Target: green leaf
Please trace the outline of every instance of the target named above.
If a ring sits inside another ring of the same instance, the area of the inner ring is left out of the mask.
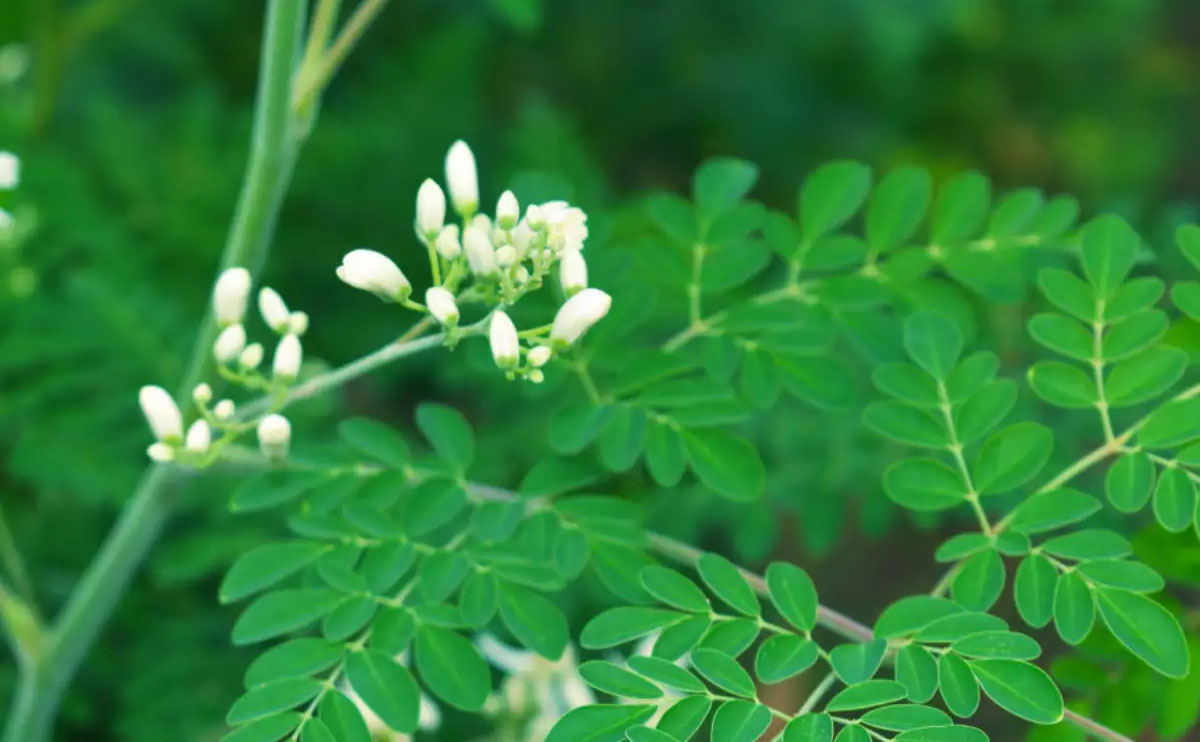
[[[1006,631],[996,631],[992,632],[982,632],[965,637],[952,643],[951,650],[967,657],[978,659],[998,659],[1031,660],[1040,656],[1041,648],[1037,641],[1023,634]]]
[[[256,599],[244,610],[235,623],[232,634],[232,642],[238,646],[254,643],[279,636],[310,624],[335,607],[343,599],[340,594],[332,590],[317,588],[303,588],[272,591],[262,595]]]
[[[727,157],[716,157],[706,160],[697,170],[693,179],[693,195],[701,212],[710,217],[732,206],[745,197],[753,186],[758,176],[758,168],[753,163],[739,159]]]
[[[663,487],[673,487],[679,483],[687,466],[687,457],[682,438],[671,426],[657,420],[650,420],[647,425],[644,447],[644,455],[649,472],[656,483]]]
[[[1166,530],[1177,533],[1184,531],[1193,523],[1197,509],[1197,495],[1195,485],[1188,471],[1179,467],[1166,467],[1161,474],[1153,498],[1153,509],[1157,520]]]
[[[929,624],[916,633],[915,640],[926,643],[945,642],[951,642],[978,632],[989,631],[1006,630],[1008,626],[1004,620],[988,614],[979,612],[964,612],[939,619]]]
[[[1056,529],[1063,526],[1083,521],[1100,510],[1102,506],[1099,500],[1089,495],[1070,488],[1061,488],[1032,494],[1011,513],[1009,526],[1012,531],[1025,534],[1034,534]]]
[[[761,607],[752,589],[738,568],[723,556],[709,552],[701,555],[697,563],[697,569],[703,581],[717,597],[743,615],[754,617],[761,615]]]
[[[918,644],[908,644],[899,649],[896,656],[896,679],[905,687],[907,700],[918,703],[924,703],[932,698],[938,687],[938,671],[937,664],[928,650]]]
[[[1013,715],[1037,724],[1056,724],[1063,718],[1064,709],[1062,696],[1055,684],[1045,672],[1030,663],[1006,659],[983,659],[970,661],[969,665],[983,690],[993,702]]]
[[[902,246],[917,230],[929,205],[933,183],[928,172],[922,168],[910,167],[900,167],[891,171],[881,179],[872,197],[866,220],[866,237],[872,249],[881,253]]]
[[[589,445],[595,438],[609,413],[609,408],[589,404],[579,406],[562,408],[551,417],[548,427],[548,440],[552,449],[561,454],[577,454]]]
[[[773,562],[768,566],[765,577],[771,601],[783,617],[796,628],[807,631],[815,627],[818,608],[818,600],[815,587],[807,572],[797,566],[784,562]]]
[[[1096,319],[1097,303],[1093,289],[1085,282],[1072,273],[1058,268],[1045,268],[1038,273],[1037,282],[1043,294],[1060,309],[1089,324]]]
[[[320,638],[305,637],[291,640],[277,645],[264,652],[252,662],[245,673],[244,684],[248,689],[284,678],[308,677],[332,666],[341,657],[341,646]]]
[[[749,675],[734,659],[723,653],[713,649],[697,648],[691,653],[691,662],[694,668],[706,679],[719,688],[732,694],[749,698],[755,697],[755,686]]]
[[[329,545],[308,541],[290,541],[267,544],[255,548],[238,558],[225,575],[219,591],[219,598],[222,603],[232,602],[274,585],[308,565],[330,549]]]
[[[932,727],[905,732],[894,738],[892,742],[988,742],[988,736],[977,728],[966,726],[957,725],[942,727]]]
[[[917,729],[953,725],[953,719],[939,709],[926,706],[906,704],[897,704],[870,710],[860,718],[860,722],[872,727],[899,732]]]
[[[1136,314],[1110,327],[1103,338],[1101,351],[1104,358],[1109,361],[1114,361],[1131,356],[1148,348],[1160,340],[1167,330],[1169,322],[1165,313],[1155,310]]]
[[[408,465],[411,455],[407,444],[398,431],[379,421],[358,416],[341,422],[337,426],[338,436],[357,452],[395,468],[402,468]]]
[[[972,716],[978,708],[980,697],[979,686],[971,669],[963,659],[956,654],[947,652],[941,656],[938,662],[938,670],[939,686],[942,698],[950,712],[961,719]]]
[[[424,536],[453,520],[467,504],[466,493],[458,482],[449,479],[434,478],[425,481],[415,487],[405,500],[402,517],[406,533],[413,537]]]
[[[1117,322],[1136,314],[1144,312],[1154,306],[1164,294],[1165,284],[1161,279],[1153,277],[1141,277],[1127,281],[1104,306],[1104,318],[1106,322],[1111,323]]]
[[[659,730],[670,734],[678,740],[687,740],[701,727],[711,708],[712,700],[706,696],[699,695],[686,697],[676,703],[664,713],[656,726]]]
[[[994,494],[1009,491],[1032,479],[1044,467],[1053,447],[1053,433],[1044,426],[1030,422],[1021,422],[1005,428],[990,437],[978,453],[972,465],[972,481],[980,494]]]
[[[981,227],[988,212],[990,201],[990,184],[984,176],[976,172],[965,172],[957,175],[941,187],[935,202],[931,226],[931,236],[934,244],[945,246],[964,241],[975,235]]]
[[[706,686],[688,670],[670,661],[656,657],[635,655],[628,659],[628,663],[631,669],[646,678],[660,684],[688,693],[702,693],[706,691]]]
[[[1071,559],[1087,560],[1117,558],[1129,555],[1132,550],[1128,540],[1114,532],[1101,529],[1086,529],[1049,539],[1042,544],[1042,549],[1050,554]]]
[[[711,621],[708,615],[696,615],[683,620],[662,630],[654,645],[653,656],[669,660],[676,660],[691,651],[706,635],[710,628]]]
[[[796,675],[812,666],[818,658],[818,648],[815,642],[800,636],[791,634],[779,634],[770,637],[760,645],[755,658],[755,673],[761,682],[769,684],[776,683]]]
[[[1027,325],[1030,335],[1035,341],[1053,351],[1079,361],[1089,362],[1093,355],[1093,338],[1091,333],[1078,322],[1066,316],[1054,313],[1044,313],[1032,317]]]
[[[561,657],[569,638],[569,631],[565,617],[557,607],[546,598],[523,587],[501,582],[499,594],[499,611],[503,623],[522,644],[550,660],[557,660]]]
[[[900,599],[886,608],[875,623],[874,632],[876,637],[891,639],[913,634],[942,619],[967,612],[965,608],[947,599],[930,596],[918,595]]]
[[[1013,591],[1017,609],[1022,619],[1029,625],[1035,628],[1041,628],[1047,625],[1052,618],[1054,595],[1058,580],[1058,571],[1047,558],[1039,554],[1033,554],[1023,559],[1017,570]]]
[[[1115,408],[1139,404],[1156,398],[1176,384],[1183,375],[1189,360],[1186,352],[1172,347],[1157,347],[1119,363],[1113,368],[1105,382],[1106,398],[1110,406]]]
[[[1071,409],[1081,409],[1093,407],[1098,400],[1098,394],[1094,380],[1077,367],[1058,361],[1044,361],[1033,365],[1028,372],[1027,378],[1032,389],[1039,397],[1056,406]]]
[[[598,443],[601,462],[611,471],[623,471],[631,467],[637,460],[641,453],[644,438],[646,422],[646,414],[644,409],[630,405],[618,405],[613,407],[612,412],[601,430]]]
[[[587,684],[601,691],[617,697],[639,699],[653,699],[662,697],[663,693],[658,687],[635,674],[611,662],[595,660],[586,662],[579,666],[579,673]]]
[[[1017,395],[1016,384],[1009,379],[1000,379],[989,383],[966,401],[954,414],[960,443],[967,446],[985,435],[1002,422],[1012,409],[1016,401]]]
[[[338,742],[338,739],[324,722],[317,718],[310,718],[304,724],[300,739],[300,742]]]
[[[917,447],[943,448],[950,442],[942,422],[929,413],[908,404],[896,401],[874,402],[864,410],[863,421],[866,426],[886,437]]]
[[[762,462],[753,446],[746,441],[723,431],[690,429],[683,432],[682,436],[691,469],[704,485],[718,494],[734,501],[745,502],[756,500],[762,495],[765,479],[765,473]]]
[[[884,473],[884,490],[895,503],[916,511],[932,511],[943,510],[965,502],[967,491],[960,474],[945,464],[933,459],[906,459],[891,465]]]
[[[226,717],[226,723],[232,726],[242,725],[295,707],[315,697],[323,687],[321,682],[307,678],[287,678],[268,683],[251,690],[239,698],[231,707]]]
[[[336,742],[371,742],[371,736],[365,723],[355,704],[340,691],[335,689],[327,692],[318,705],[318,717],[332,733]]]
[[[656,707],[648,705],[616,704],[594,704],[574,708],[557,721],[546,738],[546,742],[620,742],[624,739],[626,730],[634,726],[640,725],[654,714]]]
[[[372,619],[379,605],[374,598],[366,596],[355,596],[347,599],[324,617],[322,624],[322,634],[327,638],[334,641],[343,641],[359,631]]]
[[[377,594],[387,593],[412,566],[415,561],[415,550],[411,542],[404,541],[384,544],[369,550],[363,558],[359,570],[369,590]]]
[[[1133,265],[1140,242],[1138,236],[1124,220],[1114,215],[1105,215],[1095,219],[1085,226],[1082,232],[1082,255],[1084,274],[1102,299],[1112,296],[1124,281]]]
[[[771,721],[771,713],[767,707],[751,701],[728,701],[719,706],[712,720],[712,738],[727,742],[754,742],[765,732]]]
[[[394,655],[406,650],[415,632],[416,624],[411,614],[408,610],[396,608],[386,608],[381,610],[372,625],[372,631],[369,644],[372,648]]]
[[[1146,453],[1124,453],[1110,468],[1106,476],[1105,487],[1108,499],[1118,511],[1129,513],[1136,512],[1143,508],[1150,499],[1154,486],[1155,468]]]
[[[808,713],[795,717],[785,728],[783,736],[783,742],[832,742],[834,725],[830,716],[823,713]]]
[[[1149,593],[1161,591],[1165,585],[1163,578],[1151,568],[1141,563],[1122,560],[1099,560],[1079,564],[1077,568],[1079,574],[1094,584],[1134,592]]]
[[[1200,226],[1193,224],[1183,224],[1176,229],[1175,236],[1176,243],[1182,253],[1195,268],[1200,269]]]
[[[419,582],[422,595],[430,602],[442,602],[453,593],[467,573],[469,565],[460,553],[452,551],[438,551],[424,558],[418,569]]]
[[[1076,645],[1082,642],[1091,631],[1095,618],[1095,603],[1092,592],[1086,581],[1073,571],[1062,575],[1058,581],[1054,597],[1053,611],[1056,630],[1066,643]]]
[[[435,626],[421,625],[417,631],[415,645],[415,662],[425,687],[443,701],[456,708],[466,711],[480,711],[491,689],[491,675],[486,663],[472,642],[456,632]]]
[[[1159,673],[1172,678],[1182,678],[1188,675],[1190,659],[1186,638],[1176,619],[1163,607],[1147,597],[1126,591],[1100,587],[1095,590],[1102,620],[1116,638],[1128,649]]]
[[[887,641],[882,639],[876,639],[871,642],[839,645],[830,651],[830,662],[833,670],[842,681],[848,685],[854,685],[870,679],[878,670],[887,651]]]
[[[972,556],[963,565],[952,584],[952,595],[955,601],[972,610],[986,611],[996,602],[1003,590],[1005,582],[1005,573],[1003,561],[996,549],[987,549]]]
[[[580,636],[580,643],[585,649],[602,649],[618,645],[683,621],[688,616],[678,612],[655,608],[637,607],[615,607],[607,610],[592,618],[584,627]]]
[[[416,409],[416,425],[440,456],[461,468],[468,468],[475,457],[475,444],[474,435],[464,416],[456,410],[441,404],[425,402],[418,405]]]
[[[1149,448],[1173,448],[1200,438],[1200,398],[1192,398],[1186,400],[1174,401],[1160,407],[1151,413],[1138,431],[1138,437],[1141,444]]]
[[[254,512],[271,508],[293,500],[320,483],[323,476],[319,477],[305,473],[298,474],[293,472],[270,471],[246,479],[231,493],[229,508],[234,513]]]
[[[904,345],[912,360],[931,376],[938,380],[944,381],[952,371],[957,362],[962,349],[963,342],[961,334],[953,322],[941,315],[926,311],[920,311],[909,316],[904,323]]]
[[[345,668],[346,678],[357,695],[383,722],[396,731],[407,733],[415,731],[418,723],[419,694],[417,686],[408,670],[387,655],[370,649],[348,653]]]
[[[274,742],[295,729],[303,718],[299,712],[285,712],[257,720],[222,737],[220,742]]]
[[[698,613],[708,613],[712,608],[706,596],[695,583],[679,572],[659,565],[648,565],[642,569],[639,576],[643,587],[658,600],[680,610]]]
[[[956,562],[992,546],[992,540],[981,533],[962,533],[952,537],[938,547],[935,553],[935,560],[941,563]]]
[[[845,688],[830,699],[825,708],[826,712],[838,712],[873,707],[901,700],[906,697],[906,691],[904,686],[896,681],[886,680],[868,680]]]
[[[481,628],[489,623],[496,613],[498,605],[498,594],[497,581],[494,576],[486,572],[473,572],[464,580],[459,597],[459,612],[465,626],[475,629]]]
[[[761,631],[761,627],[757,620],[746,618],[714,621],[711,627],[700,642],[701,647],[717,650],[732,657],[737,657],[749,647],[758,637]]]
[[[850,724],[843,727],[835,739],[838,742],[871,742],[870,736],[865,729],[855,724]]]
[[[876,368],[872,375],[872,381],[881,391],[902,401],[922,407],[937,407],[940,401],[936,382],[920,369],[908,363],[888,363]]]
[[[951,401],[956,403],[964,401],[982,389],[988,384],[994,380],[999,367],[999,358],[995,353],[988,351],[978,351],[964,359],[957,365],[946,382],[946,389],[947,395]]]
[[[626,735],[630,742],[680,742],[677,738],[661,730],[643,725],[639,725],[626,730]]]
[[[802,187],[799,198],[800,225],[803,238],[809,242],[840,227],[858,211],[870,191],[871,175],[870,169],[863,164],[851,161],[834,161],[821,166],[811,173]]]

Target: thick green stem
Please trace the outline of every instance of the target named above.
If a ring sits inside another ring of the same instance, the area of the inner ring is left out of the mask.
[[[91,562],[50,631],[48,646],[37,662],[24,667],[4,733],[4,742],[38,742],[49,737],[60,697],[168,517],[175,470],[168,466],[150,466],[95,558]],[[268,0],[250,157],[241,193],[219,268],[241,265],[256,274],[266,257],[281,201],[287,189],[299,144],[290,104],[290,88],[304,21],[305,0]],[[198,334],[179,395],[184,398],[208,371],[211,345],[218,329],[210,314]]]

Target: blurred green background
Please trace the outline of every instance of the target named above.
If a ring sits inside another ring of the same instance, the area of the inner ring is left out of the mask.
[[[594,244],[620,232],[633,196],[655,189],[685,191],[696,164],[716,154],[744,157],[762,167],[756,198],[790,211],[804,172],[826,159],[853,156],[881,170],[898,163],[922,163],[941,176],[966,167],[988,172],[1000,189],[1026,184],[1079,196],[1085,215],[1112,209],[1129,216],[1161,250],[1174,224],[1194,216],[1200,173],[1200,5],[1191,0],[559,0],[393,0],[333,85],[297,170],[265,277],[314,321],[305,343],[307,356],[336,366],[396,336],[407,320],[332,278],[341,253],[361,245],[383,250],[414,271],[425,259],[411,239],[414,193],[422,178],[440,175],[443,152],[457,137],[469,140],[478,157],[485,200],[511,183],[569,196],[592,214]],[[0,501],[32,566],[38,597],[51,610],[60,603],[138,478],[148,437],[133,400],[140,383],[175,384],[206,299],[245,160],[263,4],[244,0],[6,0],[0,3],[0,146],[22,156],[22,187],[0,202],[20,219],[19,237],[0,250]],[[235,611],[215,604],[215,583],[233,555],[279,529],[278,523],[228,516],[224,500],[229,480],[208,476],[180,492],[181,510],[68,695],[57,739],[98,741],[215,740],[248,656],[226,640]],[[868,620],[883,600],[855,588],[893,572],[885,598],[927,588],[936,575],[930,536],[917,549],[876,486],[886,447],[858,432],[853,419],[832,421],[797,405],[794,415],[776,416],[776,483],[768,503],[748,511],[702,498],[674,514],[673,529],[709,547],[731,549],[751,564],[779,554],[811,566],[831,603]],[[506,425],[484,441],[486,473],[511,481],[544,449],[544,412],[537,392],[516,400],[500,380],[479,384],[458,359],[487,364],[479,348],[382,371],[332,399],[298,407],[299,425],[318,437],[349,410],[407,425],[416,401],[433,398],[459,406],[480,429]],[[1104,712],[1133,725],[1146,705]],[[1200,566],[1193,537],[1190,566],[1181,574],[1194,586]],[[12,663],[0,664],[0,691],[12,684]],[[1001,310],[1010,337],[1021,324]],[[1139,694],[1159,694],[1161,686],[1146,680]]]

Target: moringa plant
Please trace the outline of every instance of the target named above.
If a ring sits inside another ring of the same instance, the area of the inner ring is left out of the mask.
[[[315,123],[322,93],[383,2],[365,0],[336,34],[337,0],[269,0],[250,164],[204,325],[178,393],[150,384],[137,395],[152,434],[145,478],[69,601],[49,623],[20,586],[0,585],[0,612],[22,670],[4,739],[27,742],[50,738],[59,697],[169,514],[172,482],[230,466],[244,473],[228,497],[234,515],[274,518],[280,537],[243,552],[221,580],[219,601],[238,605],[231,643],[257,651],[227,717],[227,742],[355,742],[445,728],[449,738],[562,742],[753,742],[980,742],[1027,723],[1061,739],[1133,740],[1095,719],[1095,698],[1067,699],[1043,659],[1046,649],[1070,658],[1089,637],[1108,634],[1122,649],[1123,672],[1150,671],[1149,684],[1195,677],[1189,657],[1197,614],[1137,557],[1121,523],[1147,510],[1162,533],[1199,533],[1200,387],[1190,375],[1195,346],[1187,323],[1200,317],[1200,282],[1174,283],[1166,311],[1166,283],[1142,268],[1153,256],[1127,222],[1107,215],[1079,224],[1075,200],[1022,188],[994,200],[986,177],[966,172],[935,187],[929,172],[903,166],[880,177],[856,161],[829,162],[804,179],[796,208],[778,212],[748,198],[758,171],[743,160],[714,158],[697,169],[690,196],[653,194],[598,247],[581,207],[504,190],[488,214],[470,147],[455,141],[445,158],[445,187],[428,178],[416,191],[413,245],[427,257],[428,273],[414,281],[383,251],[352,249],[329,276],[381,299],[362,310],[395,312],[398,334],[372,353],[328,371],[306,369],[301,341],[311,321],[269,286],[253,291],[296,157]],[[941,580],[909,595],[897,575],[879,574],[877,615],[855,618],[827,603],[802,564],[775,559],[760,573],[653,528],[640,490],[674,503],[700,497],[736,517],[761,501],[779,472],[807,452],[774,448],[773,432],[800,409],[805,416],[850,411],[892,459],[873,487],[921,521],[959,530],[925,555],[946,567]],[[289,408],[391,363],[487,345],[493,368],[471,373],[480,385],[502,377],[514,403],[532,392],[550,412],[534,465],[507,480],[477,471],[477,436],[461,411],[430,401],[416,407],[414,437],[374,418],[358,417],[293,430]],[[1028,318],[1028,336],[1055,357],[1004,359],[978,335],[972,307],[1020,299],[1034,284],[1048,310]],[[1182,738],[1194,724],[1199,694],[1170,691],[1145,710],[1164,738]],[[638,267],[588,272],[591,256],[618,242],[633,250]],[[1182,254],[1200,270],[1200,227],[1183,227],[1176,238]],[[805,697],[785,707],[768,688],[800,677]],[[602,596],[568,619],[563,597],[583,589]],[[984,698],[1009,716],[981,712]]]

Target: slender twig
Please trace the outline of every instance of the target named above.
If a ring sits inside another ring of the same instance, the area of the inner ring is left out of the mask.
[[[31,582],[23,559],[17,546],[2,509],[0,509],[0,558],[16,591],[28,606],[34,606],[35,600]]]
[[[305,109],[314,98],[318,96],[336,73],[367,29],[387,4],[388,0],[363,0],[353,13],[330,47],[313,67],[311,73],[298,78],[294,97],[298,109]]]

